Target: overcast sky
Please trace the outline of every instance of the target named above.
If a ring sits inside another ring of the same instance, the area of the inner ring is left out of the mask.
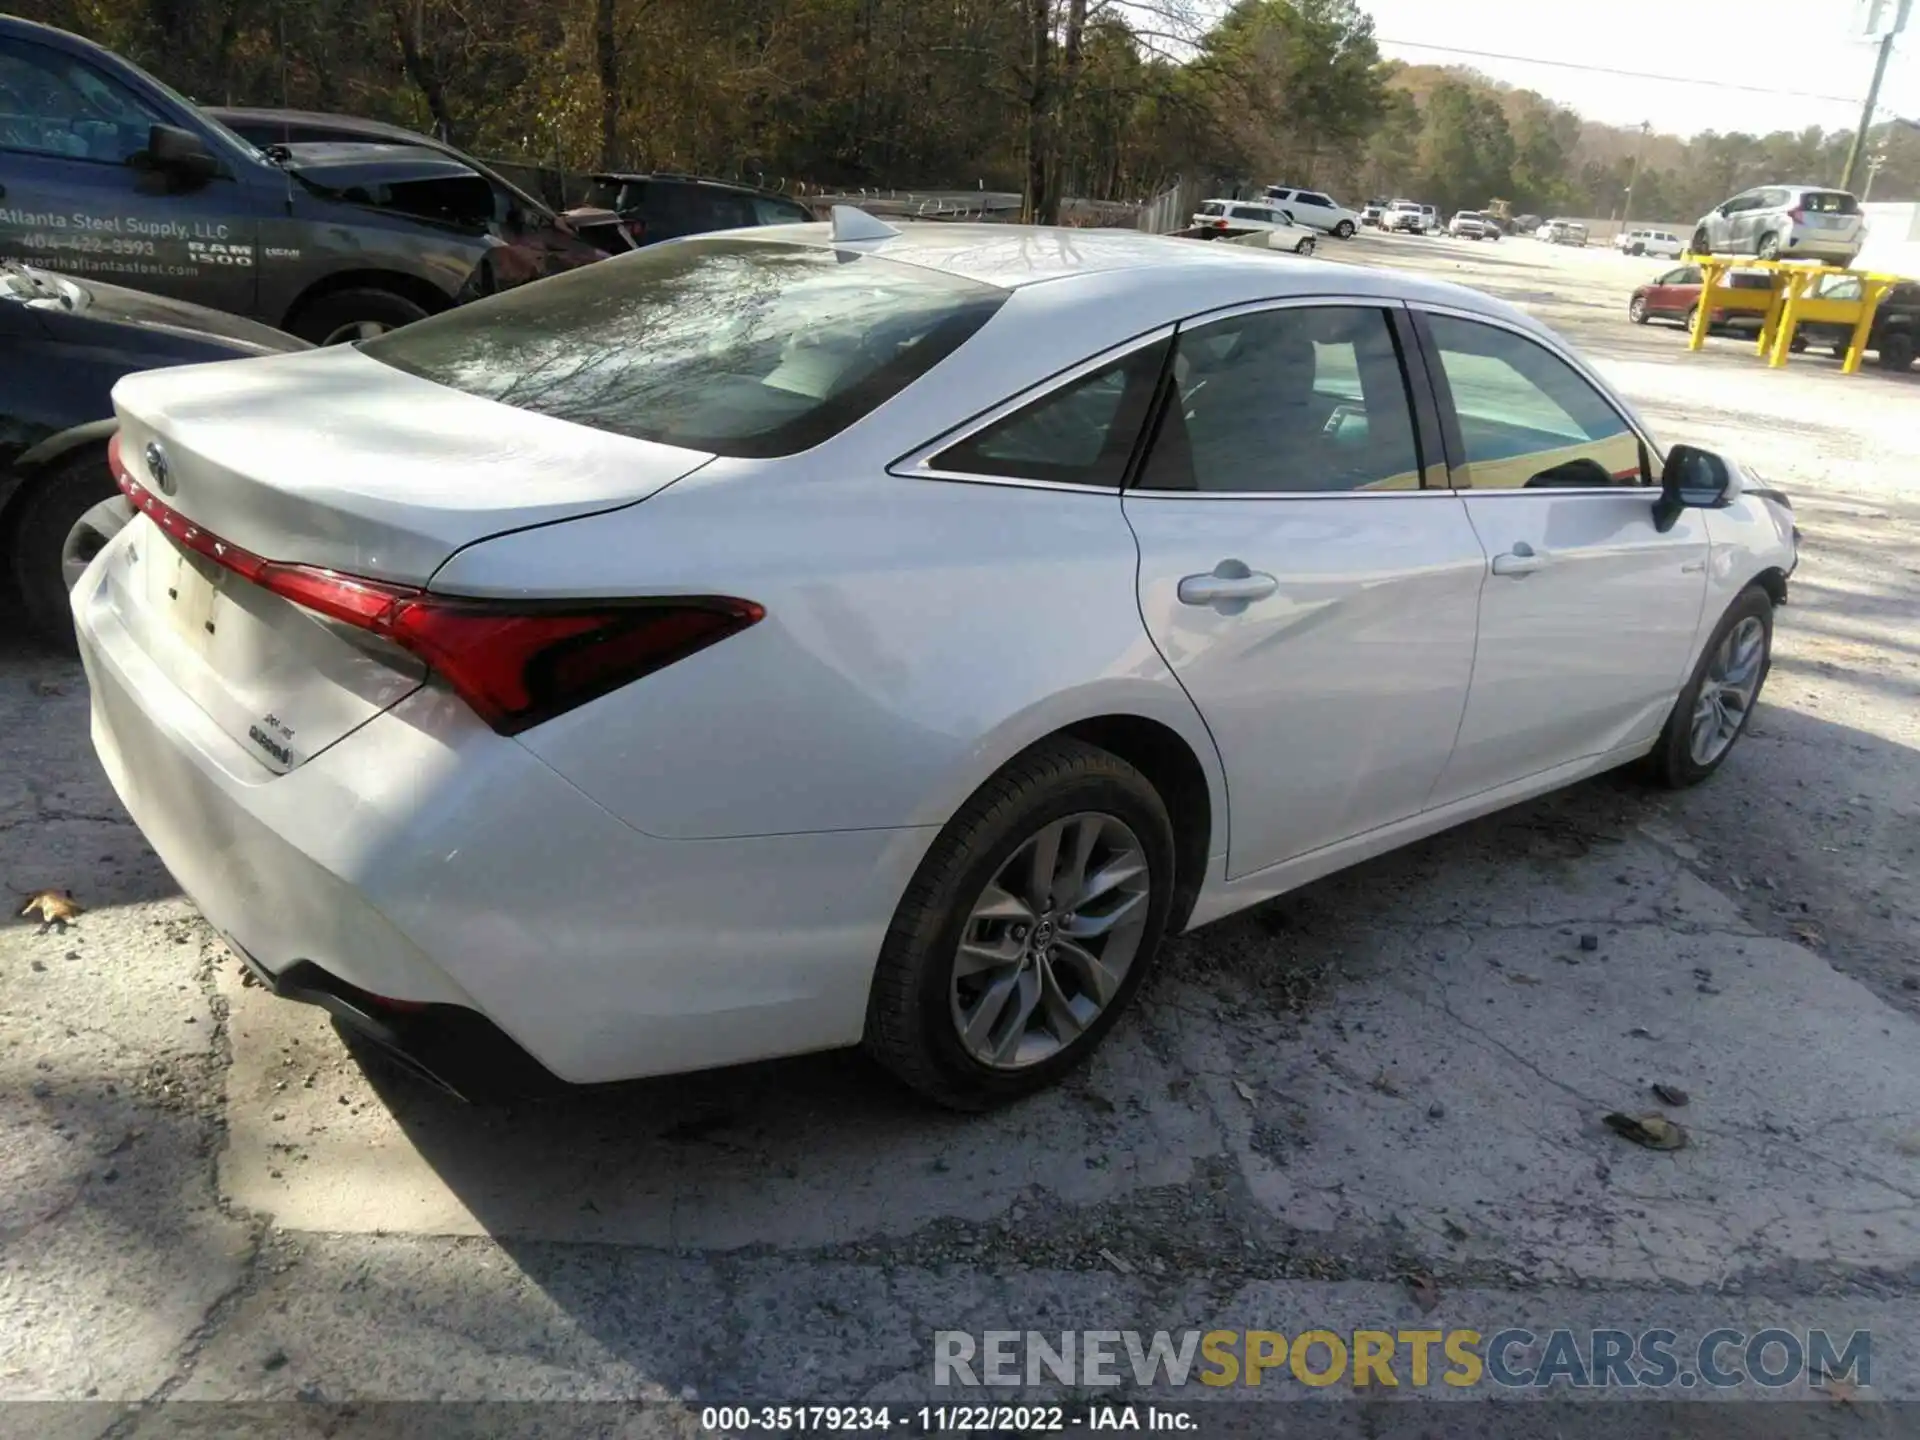
[[[1372,15],[1383,54],[1412,63],[1468,65],[1504,82],[1536,90],[1592,119],[1628,126],[1648,120],[1657,128],[1688,136],[1703,130],[1849,129],[1856,124],[1874,64],[1874,48],[1851,34],[1854,0],[1744,0],[1735,6],[1701,8],[1681,0],[1543,0],[1359,0]],[[1881,120],[1889,110],[1920,120],[1920,18],[1918,13],[1898,41],[1881,94]],[[1695,83],[1672,83],[1415,48],[1441,46],[1672,76],[1701,72],[1741,85],[1800,94],[1762,94]]]

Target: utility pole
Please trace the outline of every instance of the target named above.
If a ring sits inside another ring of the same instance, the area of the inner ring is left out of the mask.
[[[1859,125],[1852,140],[1839,188],[1850,189],[1854,175],[1866,145],[1868,134],[1878,102],[1878,96],[1895,40],[1895,33],[1891,32],[1880,39],[1875,67]]]
[[[1620,233],[1624,234],[1630,227],[1635,187],[1648,136],[1651,128],[1650,121],[1642,121],[1640,127],[1641,139],[1636,151],[1625,195],[1625,200],[1620,227]]]

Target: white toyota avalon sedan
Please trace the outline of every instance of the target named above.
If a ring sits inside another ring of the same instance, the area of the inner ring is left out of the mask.
[[[641,1076],[856,1044],[932,1100],[975,1108],[1031,1092],[1086,1058],[1139,990],[1163,940],[1385,850],[1632,760],[1669,785],[1699,781],[1722,763],[1753,713],[1796,546],[1787,503],[1709,452],[1661,448],[1629,408],[1549,330],[1487,295],[1408,276],[1129,233],[937,225],[892,230],[854,212],[825,225],[762,229],[653,247],[338,349],[140,374],[119,382],[115,475],[138,514],[90,565],[73,594],[100,756],[127,808],[189,896],[276,992],[317,1003],[462,1092]]]

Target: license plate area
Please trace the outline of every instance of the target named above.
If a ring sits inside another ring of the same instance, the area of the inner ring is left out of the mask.
[[[154,611],[164,616],[170,629],[190,648],[203,657],[207,655],[218,633],[221,604],[221,588],[229,573],[206,558],[184,549],[163,533],[150,548],[153,559],[148,570],[148,602]]]

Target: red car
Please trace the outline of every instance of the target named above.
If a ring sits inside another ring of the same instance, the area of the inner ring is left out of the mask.
[[[1629,318],[1640,325],[1654,319],[1671,320],[1690,326],[1693,313],[1700,301],[1703,277],[1699,266],[1685,265],[1667,272],[1633,292],[1628,309]],[[1758,313],[1744,311],[1730,312],[1715,308],[1709,318],[1710,327],[1759,331],[1764,318]],[[1728,283],[1732,288],[1768,290],[1772,279],[1765,272],[1729,272]]]

